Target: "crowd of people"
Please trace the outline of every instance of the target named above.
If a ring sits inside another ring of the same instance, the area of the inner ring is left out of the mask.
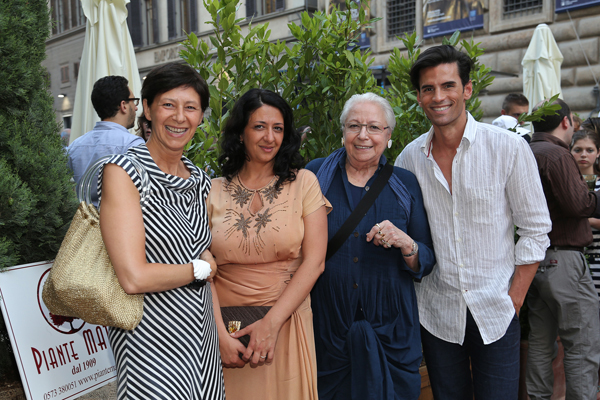
[[[592,270],[600,274],[600,192],[589,190],[584,175],[600,190],[598,161],[600,155],[599,119],[587,119],[576,134],[571,111],[562,100],[556,100],[561,110],[534,123],[534,133],[527,136],[504,129],[517,127],[517,118],[530,107],[518,95],[502,106],[511,127],[477,122],[465,108],[472,92],[470,57],[447,44],[423,50],[409,73],[420,106],[433,127],[406,147],[392,165],[383,154],[390,147],[396,118],[388,101],[373,93],[355,94],[345,103],[340,119],[343,145],[327,157],[310,161],[305,167],[301,155],[302,131],[293,127],[293,110],[277,92],[252,88],[234,104],[219,143],[221,176],[212,180],[182,154],[199,126],[209,102],[208,84],[190,66],[174,63],[156,67],[145,79],[141,92],[142,116],[137,119],[140,138],[126,133],[134,124],[138,102],[122,77],[104,77],[93,88],[92,101],[102,121],[67,149],[76,182],[95,159],[114,154],[99,174],[98,192],[102,236],[120,283],[127,293],[144,293],[144,315],[139,325],[130,331],[110,327],[109,338],[117,363],[118,399],[417,399],[422,391],[419,370],[424,355],[435,399],[516,399],[519,385],[520,312],[527,296],[531,329],[527,364],[527,392],[532,400],[551,398],[553,388],[552,360],[555,356],[558,336],[564,346],[567,399],[596,399],[600,354],[599,277],[595,288],[583,254],[588,251]],[[263,314],[247,325],[233,328],[221,311],[227,308],[263,309]],[[148,188],[128,158],[137,157],[149,174]],[[146,204],[139,205],[142,191],[150,191]]]

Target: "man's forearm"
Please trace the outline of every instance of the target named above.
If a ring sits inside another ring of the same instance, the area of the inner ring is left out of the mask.
[[[511,286],[509,290],[509,295],[512,299],[515,310],[518,316],[523,304],[525,297],[539,265],[539,261],[538,263],[516,266],[515,272]]]

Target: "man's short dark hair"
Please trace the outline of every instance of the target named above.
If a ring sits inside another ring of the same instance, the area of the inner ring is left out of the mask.
[[[504,100],[502,105],[502,109],[508,112],[512,106],[516,105],[519,106],[529,106],[529,102],[527,98],[522,94],[518,93],[511,93],[506,96]]]
[[[430,48],[421,53],[411,69],[410,74],[411,83],[416,90],[420,92],[420,75],[422,70],[444,64],[457,63],[458,71],[463,87],[470,81],[470,74],[473,64],[469,56],[461,52],[450,45],[438,45]]]
[[[106,76],[95,82],[91,96],[92,103],[94,108],[101,120],[104,120],[115,116],[119,109],[121,102],[128,99],[130,95],[127,79],[121,76]]]
[[[196,91],[200,98],[200,107],[204,113],[209,104],[209,92],[208,85],[198,72],[188,65],[179,63],[168,63],[157,67],[150,71],[143,83],[141,92],[142,100],[147,100],[147,106],[150,107],[156,96],[162,94],[179,87],[190,87]]]
[[[571,111],[568,105],[561,99],[558,99],[552,103],[552,105],[556,104],[560,105],[560,109],[556,111],[556,114],[544,116],[541,120],[532,122],[534,128],[534,132],[544,132],[549,133],[553,131],[558,127],[566,116],[572,125],[571,116]],[[533,110],[534,112],[540,107],[536,106]]]

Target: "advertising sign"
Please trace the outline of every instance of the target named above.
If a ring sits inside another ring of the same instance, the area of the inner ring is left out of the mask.
[[[42,287],[53,263],[43,262],[12,267],[0,275],[0,305],[19,370],[25,394],[28,400],[50,400],[73,399],[98,388],[116,379],[116,370],[115,363],[108,339],[108,328],[101,326],[91,325],[77,318],[57,316],[50,313],[42,301]]]
[[[589,7],[600,4],[600,0],[556,0],[556,6],[555,10],[557,13],[562,12],[568,11],[580,8],[584,8]]]
[[[483,28],[483,8],[481,0],[423,0],[423,37],[427,38],[444,35],[450,35],[457,30],[464,31]]]

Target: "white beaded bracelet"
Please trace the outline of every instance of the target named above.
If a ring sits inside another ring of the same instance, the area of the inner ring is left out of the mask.
[[[191,261],[191,262],[193,266],[194,275],[195,279],[200,280],[205,280],[210,274],[212,270],[212,269],[209,263],[203,260],[196,259]]]

